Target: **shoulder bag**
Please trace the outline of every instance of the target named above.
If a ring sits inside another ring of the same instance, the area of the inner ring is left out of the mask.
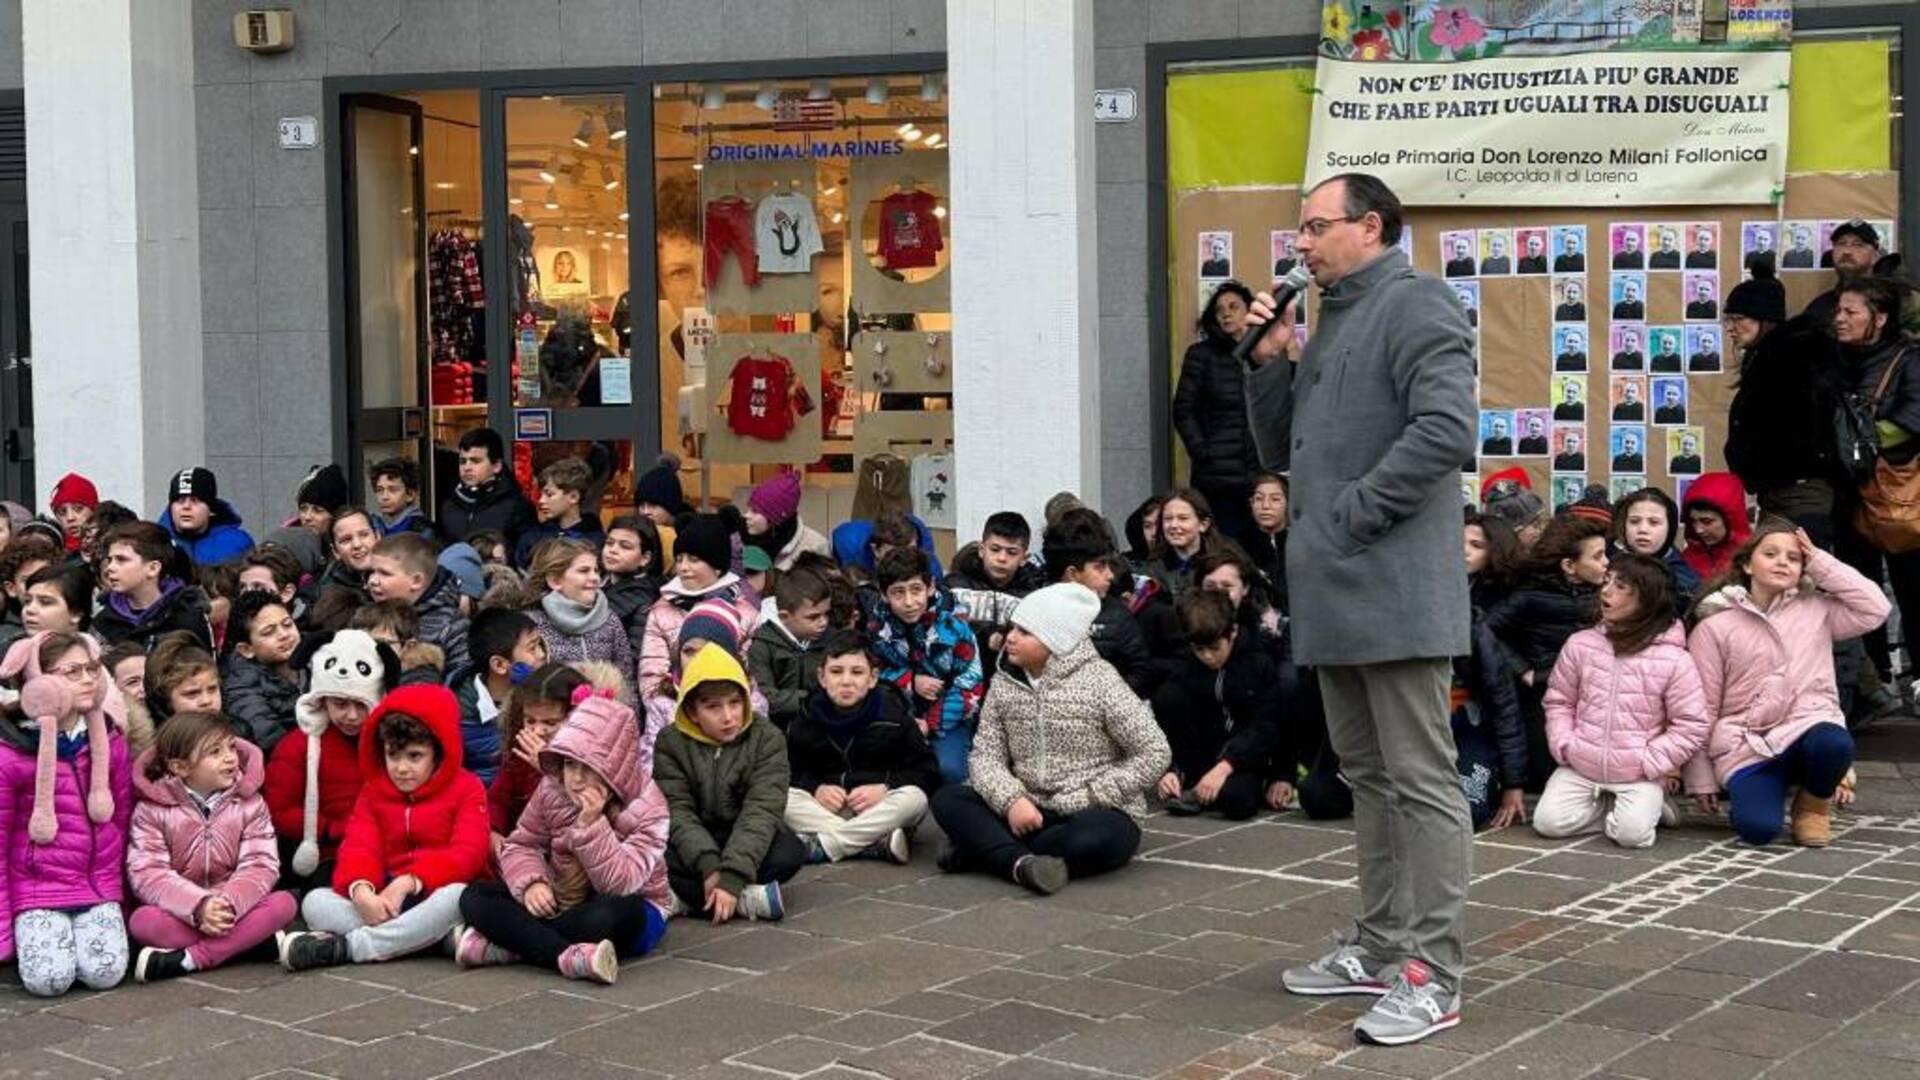
[[[1855,529],[1877,548],[1889,554],[1900,554],[1920,548],[1920,456],[1898,466],[1889,463],[1885,456],[1876,453],[1872,474],[1860,484],[1860,504],[1855,514]],[[1866,418],[1870,423],[1898,368],[1906,362],[1911,350],[1904,347],[1889,363],[1867,405]]]

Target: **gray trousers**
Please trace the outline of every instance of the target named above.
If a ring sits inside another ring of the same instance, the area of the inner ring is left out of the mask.
[[[1449,720],[1450,661],[1435,659],[1318,668],[1329,738],[1353,793],[1361,901],[1355,941],[1377,959],[1396,961],[1412,956],[1423,960],[1446,986],[1457,991],[1464,965],[1463,918],[1471,871],[1472,825],[1455,764],[1456,752]]]
[[[394,918],[376,926],[367,926],[351,901],[329,888],[312,889],[302,901],[302,914],[309,928],[345,937],[353,963],[382,962],[415,953],[440,943],[454,926],[461,922],[459,907],[465,884],[452,884],[438,889]]]

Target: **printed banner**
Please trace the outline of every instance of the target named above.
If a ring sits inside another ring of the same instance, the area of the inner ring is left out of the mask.
[[[1707,17],[1695,0],[1569,0],[1548,4],[1406,2],[1402,4],[1325,0],[1305,181],[1310,185],[1336,172],[1363,171],[1379,175],[1408,205],[1640,205],[1772,203],[1784,188],[1789,121],[1791,0],[1736,0]]]

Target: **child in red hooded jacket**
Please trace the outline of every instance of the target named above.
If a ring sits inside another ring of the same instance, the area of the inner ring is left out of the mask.
[[[1687,488],[1683,501],[1682,516],[1685,526],[1686,543],[1682,553],[1688,565],[1705,580],[1725,572],[1731,564],[1735,554],[1747,541],[1753,532],[1746,511],[1746,492],[1740,480],[1731,472],[1714,472],[1701,475]]]
[[[373,713],[358,747],[364,784],[338,852],[331,890],[315,889],[304,898],[301,911],[311,931],[280,937],[280,962],[290,970],[391,960],[444,942],[460,922],[459,905],[466,884],[484,875],[489,857],[489,828],[485,791],[477,777],[463,770],[459,707],[451,692],[436,684],[402,687],[387,695]]]

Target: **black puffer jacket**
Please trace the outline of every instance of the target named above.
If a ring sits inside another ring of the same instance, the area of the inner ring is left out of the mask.
[[[939,764],[898,690],[883,683],[870,692],[861,709],[869,714],[864,722],[840,731],[831,731],[823,721],[837,712],[822,690],[815,691],[802,715],[793,721],[787,732],[787,751],[792,771],[791,786],[810,792],[825,784],[848,789],[876,783],[891,787],[916,786],[929,795],[940,785]]]
[[[1486,614],[1484,627],[1512,654],[1510,674],[1516,677],[1532,670],[1536,689],[1543,690],[1566,639],[1595,623],[1598,593],[1597,587],[1568,581],[1558,569],[1536,575]]]
[[[1840,363],[1834,342],[1803,317],[1776,327],[1742,355],[1737,388],[1729,407],[1725,456],[1729,467],[1749,492],[1762,493],[1806,479],[1836,479],[1835,448],[1836,373]]]
[[[1505,670],[1507,655],[1487,627],[1483,611],[1475,607],[1472,618],[1473,650],[1472,655],[1453,658],[1453,684],[1464,689],[1479,706],[1483,719],[1491,723],[1499,753],[1502,788],[1523,788],[1527,778],[1529,765],[1527,734],[1521,703],[1511,673]]]
[[[268,753],[295,724],[295,706],[302,691],[298,683],[289,681],[267,666],[235,652],[227,661],[222,687],[222,708],[229,718],[234,734],[255,744],[264,754]]]
[[[505,538],[508,550],[513,551],[521,535],[536,523],[534,506],[522,492],[511,470],[507,470],[494,480],[476,490],[458,484],[442,503],[438,520],[441,531],[448,542],[465,542],[476,532],[490,530],[500,532]]]
[[[1174,425],[1191,459],[1191,481],[1197,487],[1248,485],[1258,466],[1256,449],[1250,432],[1244,376],[1232,355],[1234,343],[1225,337],[1212,335],[1187,349],[1175,390],[1172,411]]]
[[[658,600],[663,580],[646,574],[610,576],[603,584],[602,592],[607,596],[611,612],[626,628],[632,653],[635,657],[639,656],[644,635],[647,615],[654,603]]]
[[[1126,602],[1111,594],[1102,598],[1100,609],[1091,627],[1090,638],[1101,658],[1111,664],[1135,693],[1145,698],[1150,696],[1159,683],[1164,673],[1157,667],[1142,630]]]

